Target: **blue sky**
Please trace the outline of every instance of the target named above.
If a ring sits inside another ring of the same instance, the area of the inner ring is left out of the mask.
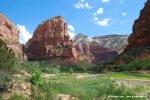
[[[129,35],[132,31],[132,27],[135,19],[139,18],[140,10],[144,7],[144,3],[148,0],[0,0],[0,11],[17,26],[20,31],[20,39],[22,43],[25,43],[32,35],[35,29],[38,25],[38,24],[47,19],[50,18],[60,15],[65,19],[69,29],[69,33],[71,34],[71,37],[78,34],[78,33],[82,33],[90,37],[106,35],[111,34],[125,34]]]

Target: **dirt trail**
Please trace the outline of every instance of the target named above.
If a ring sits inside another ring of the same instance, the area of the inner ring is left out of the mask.
[[[112,77],[112,81],[113,80],[118,84],[120,84],[118,85],[122,84],[126,86],[131,87],[138,85],[143,85],[149,87],[150,87],[150,80],[146,80],[134,79],[114,79]]]

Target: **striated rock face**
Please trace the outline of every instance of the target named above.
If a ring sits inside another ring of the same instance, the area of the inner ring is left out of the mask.
[[[104,39],[100,40],[102,39],[98,39],[102,37],[97,37],[96,39],[92,39],[82,34],[80,34],[78,35],[73,38],[73,40],[75,44],[75,46],[79,54],[80,60],[81,58],[84,59],[89,62],[94,62],[94,63],[106,61],[111,59],[118,55],[118,52],[106,47],[104,47],[106,46],[101,44],[103,43],[102,40],[104,41]],[[107,43],[107,40],[105,40],[105,43]]]
[[[25,51],[29,60],[34,60],[41,59],[48,60],[52,58],[61,57],[66,58],[70,60],[77,60],[78,56],[78,55],[75,48],[72,39],[71,41],[68,32],[67,26],[65,20],[60,16],[58,16],[51,19],[44,21],[40,24],[38,26],[35,30],[32,38],[27,42],[25,48],[24,46],[24,51]]]
[[[119,35],[113,34],[111,35],[101,36],[97,36],[93,38],[95,40],[99,42],[100,44],[101,45],[105,47],[110,49],[111,50],[119,52],[117,53],[119,54],[123,52],[124,48],[128,45],[127,41],[128,37],[128,35]]]
[[[129,50],[133,48],[139,48],[145,46],[149,46],[150,44],[150,0],[147,0],[147,1],[144,8],[141,10],[139,18],[136,20],[135,21],[132,29],[133,33],[132,32],[128,39],[128,41],[129,45],[125,48],[125,51]]]
[[[17,56],[21,58],[26,59],[26,58],[25,54],[23,57],[22,52],[22,46],[20,45],[19,38],[19,32],[15,25],[9,20],[1,13],[0,14],[0,39],[1,39],[6,43],[8,47],[12,48],[16,55]]]

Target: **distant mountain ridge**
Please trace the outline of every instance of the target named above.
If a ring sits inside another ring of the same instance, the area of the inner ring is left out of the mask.
[[[102,36],[97,36],[93,38],[91,38],[87,36],[80,33],[81,34],[79,34],[73,38],[74,43],[76,48],[79,53],[79,54],[86,55],[86,58],[84,59],[89,60],[91,56],[92,58],[90,59],[94,58],[93,62],[101,62],[105,61],[110,60],[116,56],[121,53],[126,46],[127,45],[127,41],[128,35],[115,35],[117,34]]]

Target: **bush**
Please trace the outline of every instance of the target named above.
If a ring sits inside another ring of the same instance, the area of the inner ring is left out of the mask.
[[[9,49],[5,43],[6,42],[3,42],[0,38],[0,90],[7,90],[5,89],[9,88],[10,84],[9,84],[11,80],[11,76],[14,64],[15,54],[12,50],[13,49]]]
[[[55,93],[54,90],[51,89],[50,83],[46,83],[45,80],[43,83],[36,87],[32,86],[31,89],[31,95],[30,96],[31,100],[53,100],[54,98]]]
[[[37,69],[34,73],[33,75],[32,73],[31,79],[31,83],[36,86],[39,85],[41,77],[41,72],[38,70]]]
[[[1,39],[0,41],[0,70],[3,70],[10,73],[11,72],[14,65],[14,62],[15,54],[12,49],[9,49],[5,43],[5,41],[4,43]]]
[[[70,74],[74,73],[73,69],[71,68],[69,68],[69,72]]]
[[[26,98],[22,95],[21,95],[14,93],[15,94],[11,95],[9,99],[6,100],[29,100]]]
[[[12,78],[12,76],[4,71],[2,70],[0,70],[0,90],[4,90],[10,87],[11,83],[10,85],[10,82]]]

